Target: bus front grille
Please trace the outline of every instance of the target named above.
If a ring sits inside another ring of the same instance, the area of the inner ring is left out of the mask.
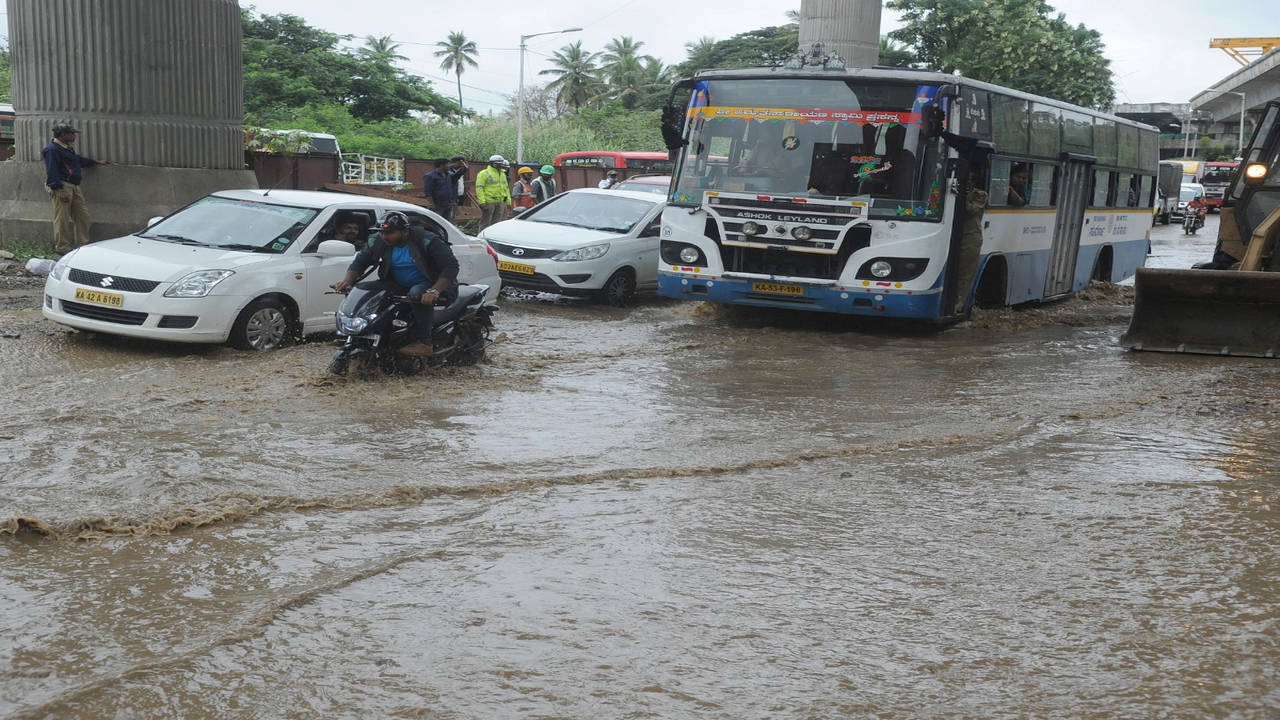
[[[721,257],[726,271],[746,273],[832,280],[838,279],[848,259],[853,253],[870,245],[871,229],[865,226],[856,226],[846,230],[838,252],[834,255],[792,251],[780,247],[764,248],[752,248],[723,245],[715,238],[720,246]]]

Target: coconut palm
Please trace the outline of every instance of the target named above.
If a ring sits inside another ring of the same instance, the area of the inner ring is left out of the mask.
[[[695,69],[712,68],[717,49],[717,41],[709,36],[704,36],[693,42],[687,42],[684,46],[687,52],[687,58],[684,65]]]
[[[649,56],[639,54],[639,50],[645,43],[634,41],[630,36],[622,36],[607,43],[601,57],[600,73],[609,85],[614,96],[622,101],[623,106],[627,108],[634,107],[639,97],[643,81],[644,63],[653,59]]]
[[[366,36],[365,46],[359,50],[360,55],[366,59],[382,65],[390,66],[399,60],[408,60],[406,56],[398,54],[399,44],[393,42],[390,36]]]
[[[548,83],[547,87],[556,91],[560,104],[573,107],[576,114],[582,105],[587,103],[599,94],[601,86],[595,61],[598,54],[585,51],[582,47],[582,41],[562,47],[551,56],[552,68],[540,71],[538,75],[550,75],[556,78]]]
[[[467,66],[478,67],[475,57],[478,53],[478,49],[474,41],[468,40],[463,32],[453,31],[449,35],[446,41],[437,42],[436,46],[443,49],[435,52],[433,56],[443,58],[440,67],[447,72],[453,72],[457,78],[458,100],[459,107],[462,108],[462,94],[461,75]]]

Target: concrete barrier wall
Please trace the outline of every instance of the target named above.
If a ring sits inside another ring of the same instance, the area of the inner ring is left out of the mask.
[[[17,161],[40,161],[40,149],[49,142],[52,125],[68,120],[83,132],[76,147],[82,155],[124,164],[184,168],[239,169],[243,167],[243,92],[240,9],[236,0],[7,0],[15,112],[15,154]]]

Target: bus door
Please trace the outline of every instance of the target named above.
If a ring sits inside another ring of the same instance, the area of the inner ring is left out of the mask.
[[[1072,292],[1073,288],[1083,222],[1089,196],[1089,184],[1093,159],[1069,158],[1065,163],[1059,185],[1057,212],[1055,216],[1054,230],[1044,294],[1045,299]]]

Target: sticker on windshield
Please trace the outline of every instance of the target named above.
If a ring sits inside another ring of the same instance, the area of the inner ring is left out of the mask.
[[[276,239],[270,246],[271,250],[280,251],[288,246],[289,242],[286,238],[281,237]]]
[[[799,141],[798,137],[791,135],[783,138],[782,144],[782,148],[789,151],[797,149],[799,146]]]

